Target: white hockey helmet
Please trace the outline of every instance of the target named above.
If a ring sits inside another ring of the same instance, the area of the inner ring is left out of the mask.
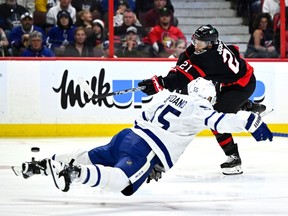
[[[192,81],[188,84],[188,93],[189,95],[194,94],[196,94],[202,98],[209,100],[212,105],[214,105],[216,101],[216,92],[215,87],[211,80],[207,80],[201,77],[198,77],[198,78]]]

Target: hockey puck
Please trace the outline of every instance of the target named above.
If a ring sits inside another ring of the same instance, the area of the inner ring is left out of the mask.
[[[40,148],[38,147],[32,147],[31,150],[31,152],[39,152],[40,150]]]

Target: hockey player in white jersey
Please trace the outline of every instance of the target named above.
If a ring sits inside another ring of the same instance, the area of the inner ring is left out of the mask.
[[[186,148],[196,135],[204,129],[212,129],[220,133],[245,132],[250,132],[257,141],[269,140],[272,141],[273,136],[266,124],[262,121],[260,116],[254,113],[245,111],[240,111],[236,114],[228,113],[220,113],[215,111],[212,106],[216,100],[216,95],[215,88],[211,81],[208,81],[202,78],[198,78],[188,84],[188,95],[184,95],[176,93],[172,93],[167,97],[151,106],[148,110],[142,112],[142,115],[136,119],[134,127],[125,129],[114,136],[110,142],[106,145],[94,148],[89,151],[80,150],[76,152],[62,155],[55,154],[51,159],[45,159],[41,161],[27,162],[22,164],[22,173],[25,179],[39,173],[52,174],[53,179],[56,186],[63,191],[68,191],[71,183],[81,183],[93,187],[98,187],[105,190],[116,191],[120,191],[125,195],[132,195],[144,183],[147,178],[151,181],[151,173],[154,167],[162,168],[163,173],[168,171],[177,161]]]

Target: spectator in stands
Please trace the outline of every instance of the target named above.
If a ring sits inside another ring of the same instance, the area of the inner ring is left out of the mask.
[[[34,5],[35,7],[35,0],[17,0],[17,4],[22,6],[28,9],[29,9],[31,8],[32,10]],[[0,0],[0,4],[4,4],[6,0]],[[30,14],[30,9],[29,12]],[[33,14],[33,9],[32,12]]]
[[[5,33],[3,29],[1,27],[0,30],[0,57],[8,56],[9,55],[8,51],[7,47],[8,48],[9,43]]]
[[[26,8],[30,14],[34,14],[33,13],[35,10],[35,0],[17,0],[17,4],[22,6]]]
[[[99,0],[72,0],[71,2],[72,6],[76,9],[76,12],[79,12],[83,10],[89,10],[91,12],[92,16],[92,20],[96,19],[100,19],[102,18],[101,11],[99,4]]]
[[[78,12],[77,17],[78,17],[75,24],[77,27],[81,26],[85,28],[92,28],[92,21],[93,21],[91,12],[90,11],[86,9],[87,10],[80,10],[82,11]]]
[[[35,9],[33,14],[34,20],[34,25],[36,25],[44,29],[46,28],[46,16],[47,12],[51,7],[56,6],[56,2],[59,0],[55,1],[57,0],[35,0]]]
[[[262,8],[263,0],[234,0],[236,5],[236,8],[237,16],[243,18],[243,23],[244,25],[248,24],[249,28],[249,33],[252,34],[252,26],[255,19],[261,12],[262,14]]]
[[[103,16],[104,23],[108,26],[108,4],[109,0],[101,0],[99,3]],[[134,12],[135,10],[136,5],[135,0],[125,0],[128,2],[129,8],[130,10]],[[119,0],[114,0],[114,14],[115,14],[118,8]]]
[[[19,56],[25,48],[27,48],[29,44],[29,34],[36,30],[42,33],[43,40],[44,42],[46,38],[44,32],[40,27],[33,25],[33,16],[28,12],[27,12],[21,15],[21,17],[20,26],[14,27],[11,32],[9,38],[10,45],[12,50],[12,55],[15,56]]]
[[[281,22],[280,17],[280,12],[274,15],[273,23],[274,35],[274,45],[278,53],[280,53],[280,26]],[[285,6],[286,4],[285,11],[286,18],[285,23],[285,27],[286,31],[285,35],[286,41],[286,53],[288,53],[288,34],[288,0],[285,0]]]
[[[154,8],[154,0],[136,0],[136,10],[135,12],[141,23],[142,23],[141,21],[143,20],[145,13]],[[171,2],[171,0],[166,0],[166,7],[169,8],[174,14],[174,8]]]
[[[54,3],[54,0],[52,0],[51,4],[53,5],[51,5],[49,5],[49,1],[45,0],[35,0],[35,11],[44,12],[46,13],[52,6],[55,6],[56,6],[56,2],[55,1],[55,5],[52,4]]]
[[[12,28],[20,25],[20,19],[21,15],[29,11],[24,7],[22,6],[17,4],[17,0],[5,0],[5,3],[0,5],[0,27],[4,30],[7,37],[9,38],[10,30],[11,32]]]
[[[87,36],[87,45],[99,50],[102,52],[102,43],[106,40],[108,40],[108,38],[107,34],[105,30],[105,26],[103,21],[99,19],[95,19],[92,24],[92,28],[93,32],[88,38]]]
[[[133,26],[137,28],[137,31],[141,41],[143,37],[147,36],[147,33],[144,27],[140,26],[137,25],[137,20],[135,14],[132,10],[128,9],[126,9],[123,15],[123,24],[120,26],[115,26],[114,29],[114,35],[120,38],[117,41],[122,40],[125,38],[127,30],[128,27]]]
[[[53,52],[48,48],[44,46],[43,45],[43,40],[42,33],[37,31],[33,31],[33,32],[29,34],[29,44],[28,48],[25,49],[21,55],[23,57],[53,57],[55,56]]]
[[[186,41],[182,39],[178,39],[176,42],[175,49],[174,53],[169,56],[168,58],[176,58],[178,59],[180,54],[185,51],[187,46]]]
[[[93,51],[93,47],[89,46],[87,46],[85,42],[87,37],[86,33],[85,28],[81,27],[77,27],[74,34],[74,43],[67,46],[65,46],[64,56],[68,57],[93,57],[94,55]]]
[[[119,0],[118,6],[118,10],[116,12],[114,16],[114,28],[115,26],[119,26],[123,25],[124,19],[124,13],[126,10],[130,11],[130,9],[127,1],[125,0]],[[134,17],[133,19],[136,26],[142,26],[142,25],[139,21],[135,13],[133,12]]]
[[[119,0],[118,3],[118,7],[116,13],[115,11],[114,20],[114,27],[117,26],[121,26],[123,23],[123,15],[127,8],[128,10],[129,6],[129,5],[127,1],[125,0]]]
[[[248,4],[249,12],[248,16],[249,18],[249,33],[252,34],[253,32],[252,28],[254,20],[255,20],[258,15],[262,13],[262,9],[263,3],[264,0],[249,0],[248,2],[249,6]]]
[[[108,58],[109,56],[109,41],[107,40],[103,42],[102,45],[102,54],[101,58]],[[113,55],[113,58],[117,58],[117,56],[115,55]]]
[[[253,25],[253,33],[251,36],[247,46],[247,49],[244,56],[247,58],[276,58],[280,55],[276,52],[273,42],[273,23],[271,17],[269,13],[262,13],[257,16],[257,17]]]
[[[136,0],[136,10],[135,12],[140,22],[144,27],[145,24],[145,16],[148,11],[154,8],[154,0]],[[171,2],[171,0],[166,0],[166,7],[169,8],[174,14],[174,8]]]
[[[108,4],[109,0],[101,0],[99,3],[100,6],[103,12],[103,13],[107,13],[108,11]],[[135,0],[126,0],[126,1],[128,4],[130,9],[134,12],[136,8],[136,4]],[[114,13],[116,12],[118,7],[119,1],[120,0],[114,0]]]
[[[141,41],[137,33],[137,28],[133,26],[130,26],[127,30],[125,40],[122,45],[123,46],[119,48],[116,53],[116,56],[121,57],[149,57],[149,50],[147,45],[146,45],[142,42]]]
[[[87,37],[91,35],[93,31],[92,28],[92,14],[89,10],[85,9],[87,10],[81,10],[79,13],[78,11],[77,20],[75,24],[76,27],[80,27],[80,26],[84,28],[85,28],[86,33]]]
[[[57,5],[59,2],[59,0],[45,0],[44,1],[45,1],[46,1],[46,5],[47,11],[51,8],[57,6]],[[39,1],[39,0],[35,0],[38,1]],[[40,1],[43,1],[41,0]]]
[[[59,12],[64,10],[68,12],[69,13],[74,25],[76,21],[76,10],[71,4],[71,0],[59,0],[59,1],[56,6],[53,7],[49,9],[46,15],[46,24],[52,26],[56,25],[57,23],[57,15]]]
[[[57,55],[55,56],[62,56],[64,53],[64,49],[68,44],[73,43],[74,39],[74,35],[75,27],[68,11],[64,10],[58,12],[57,17],[57,25],[51,28],[47,34],[47,44],[50,49]]]
[[[176,17],[174,16],[174,12],[167,7],[167,1],[165,0],[154,0],[154,8],[148,11],[145,15],[144,20],[141,20],[142,24],[145,28],[149,27],[153,27],[159,24],[159,20],[160,14],[159,15],[160,10],[164,8],[164,7],[170,10],[171,12],[171,25],[176,26],[178,26],[178,21]]]
[[[280,0],[264,0],[262,10],[263,13],[269,13],[273,21],[273,19],[275,14],[279,13],[280,11]]]
[[[183,39],[186,43],[186,38],[183,33],[179,28],[172,25],[171,24],[172,15],[170,10],[168,8],[164,7],[159,12],[160,17],[159,20],[159,24],[152,28],[148,35],[148,40],[151,45],[152,45],[153,49],[153,54],[156,56],[160,56],[167,57],[173,53],[175,49],[176,41],[179,39]]]

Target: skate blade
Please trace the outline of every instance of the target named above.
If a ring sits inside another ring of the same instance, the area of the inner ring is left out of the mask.
[[[222,168],[222,173],[225,175],[239,175],[243,173],[243,171],[240,165],[230,168]]]
[[[66,183],[66,182],[63,176],[59,176],[59,174],[62,169],[61,165],[57,162],[50,159],[49,158],[47,162],[49,171],[50,172],[54,183],[57,189],[62,190],[60,191],[67,192],[69,190],[69,186]],[[68,186],[68,190],[67,187],[67,185]]]
[[[22,167],[18,166],[11,166],[12,171],[13,171],[16,176],[22,176]]]

